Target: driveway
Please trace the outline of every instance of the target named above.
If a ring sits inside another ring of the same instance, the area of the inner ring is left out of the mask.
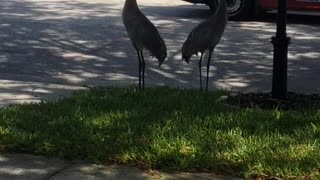
[[[138,61],[134,50],[127,36],[121,20],[121,12],[125,0],[2,0],[0,8],[0,105],[29,101],[38,101],[42,99],[58,98],[77,89],[82,89],[89,86],[125,86],[137,84]],[[242,22],[230,22],[221,42],[216,48],[211,70],[210,89],[228,89],[244,91],[267,91],[271,90],[272,68],[272,53],[273,49],[270,39],[275,33],[275,26],[272,22],[275,16],[270,15],[258,21]],[[198,88],[199,84],[198,78],[197,57],[194,57],[189,65],[181,61],[180,47],[193,27],[209,16],[207,7],[199,5],[194,6],[179,0],[139,0],[140,8],[157,27],[167,43],[169,52],[167,61],[158,69],[156,59],[146,58],[146,85],[166,85],[184,88]],[[316,21],[319,17],[313,16],[289,16],[288,35],[292,37],[292,43],[289,48],[289,72],[288,85],[290,91],[320,93],[320,50],[320,23]]]

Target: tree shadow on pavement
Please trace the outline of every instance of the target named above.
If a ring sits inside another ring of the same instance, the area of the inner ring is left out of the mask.
[[[121,18],[122,4],[113,2],[101,3],[88,3],[77,1],[32,1],[4,0],[0,5],[1,16],[0,23],[1,34],[0,39],[0,78],[8,84],[17,84],[13,87],[2,85],[0,93],[6,97],[8,103],[22,99],[26,96],[38,100],[44,98],[48,98],[54,94],[62,94],[84,86],[125,86],[137,83],[137,57],[124,29]],[[274,35],[275,27],[273,23],[252,21],[250,22],[230,22],[222,40],[215,50],[210,76],[210,89],[231,89],[244,91],[271,90],[272,56],[273,49],[269,39]],[[167,61],[159,69],[155,59],[147,58],[146,83],[150,85],[166,85],[187,88],[198,88],[198,80],[197,57],[194,57],[189,65],[181,60],[180,49],[190,30],[209,15],[207,8],[200,6],[150,6],[140,5],[141,9],[159,29],[167,44],[169,52]],[[301,24],[291,24],[288,29],[289,34],[293,39],[289,49],[289,90],[319,92],[318,80],[315,74],[320,71],[319,58],[319,27]],[[30,91],[30,83],[35,85],[33,89],[42,89],[40,94],[35,91]],[[61,87],[60,84],[71,87]],[[47,84],[53,84],[50,88]]]
[[[213,68],[211,81],[211,85],[217,88],[222,88],[246,91],[270,91],[271,87],[273,56],[273,47],[271,43],[271,37],[275,35],[276,26],[275,25],[275,14],[268,14],[250,21],[229,21],[227,29],[220,44],[217,47],[213,59]],[[309,16],[289,15],[288,36],[292,37],[292,42],[289,48],[289,56],[288,73],[289,71],[288,85],[290,91],[305,92],[320,92],[320,88],[316,81],[316,75],[320,68],[319,60],[320,53],[316,50],[320,48],[319,43],[319,23],[316,23],[317,16]],[[170,29],[166,27],[162,28],[159,24],[168,39],[176,38],[181,36],[181,40],[178,44],[182,44],[188,33],[200,22],[209,16],[209,12],[206,8],[200,9],[194,9],[184,6],[178,7],[146,7],[142,9],[152,17],[162,17],[170,19],[172,13],[175,20]],[[197,79],[193,79],[192,84],[197,84]],[[190,66],[195,68],[198,65],[195,63]],[[196,68],[191,73],[197,74]],[[179,49],[174,53],[179,54]],[[179,8],[179,13],[173,13],[177,11]]]

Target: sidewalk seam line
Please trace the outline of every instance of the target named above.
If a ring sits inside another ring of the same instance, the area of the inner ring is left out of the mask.
[[[57,175],[65,170],[69,168],[75,164],[77,163],[75,162],[71,162],[73,163],[68,164],[61,168],[48,175],[48,176],[43,179],[44,180],[48,180]]]

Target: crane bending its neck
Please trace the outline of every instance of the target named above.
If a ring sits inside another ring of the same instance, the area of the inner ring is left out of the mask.
[[[217,6],[216,10],[212,16],[218,16],[227,15],[227,9],[226,0],[216,0],[218,3],[218,8]]]
[[[207,21],[208,23],[212,23],[216,25],[218,24],[222,26],[226,26],[225,25],[228,20],[228,14],[227,9],[226,0],[215,0],[218,1],[218,7],[217,7],[215,12]]]
[[[133,9],[131,8],[135,9],[138,8],[137,1],[138,0],[126,0],[125,3],[125,8],[128,8]]]

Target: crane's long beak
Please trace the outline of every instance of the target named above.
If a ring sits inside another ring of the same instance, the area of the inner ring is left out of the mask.
[[[187,62],[189,65],[190,57],[188,56],[183,55],[182,58],[183,61],[184,59],[186,63]]]
[[[166,59],[167,57],[167,53],[164,53],[164,55],[163,53],[159,59],[158,58],[159,62],[158,66],[160,67]]]
[[[188,65],[190,61],[190,58],[182,58],[182,60],[184,60]]]
[[[160,67],[163,63],[164,61],[160,62],[159,61],[158,67]]]

